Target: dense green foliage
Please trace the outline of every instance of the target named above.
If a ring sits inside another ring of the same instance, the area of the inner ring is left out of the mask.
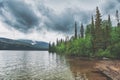
[[[82,24],[80,28],[81,29],[80,32],[80,37],[77,37],[77,32],[76,28],[78,27],[76,27],[77,25],[75,21],[75,35],[68,40],[57,40],[56,46],[54,42],[51,46],[51,44],[49,44],[49,51],[52,52],[57,52],[55,53],[70,55],[75,56],[90,57],[94,57],[92,58],[96,57],[101,58],[105,57],[110,58],[118,58],[120,59],[120,30],[118,14],[118,12],[117,10],[116,16],[117,22],[117,26],[112,26],[112,24],[111,19],[109,14],[108,16],[108,20],[103,20],[101,19],[101,15],[99,10],[97,6],[96,10],[96,14],[95,21],[92,15],[91,24],[86,25],[86,29],[84,32],[84,28]]]

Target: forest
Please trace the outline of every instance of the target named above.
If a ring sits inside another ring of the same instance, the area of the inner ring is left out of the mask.
[[[49,52],[68,55],[71,56],[90,57],[88,58],[107,58],[116,59],[120,59],[120,29],[119,14],[118,10],[116,10],[115,15],[117,23],[115,27],[114,25],[113,27],[111,17],[109,14],[107,20],[102,20],[101,16],[102,17],[98,7],[96,7],[96,12],[95,17],[93,16],[91,16],[91,23],[86,26],[86,29],[83,25],[82,23],[80,26],[80,33],[78,36],[77,26],[78,28],[77,22],[75,22],[74,29],[74,37],[73,35],[70,39],[62,40],[64,39],[59,40],[57,39],[56,43],[49,43]]]

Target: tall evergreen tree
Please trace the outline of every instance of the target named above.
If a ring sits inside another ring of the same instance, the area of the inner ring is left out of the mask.
[[[91,32],[91,24],[89,24],[86,26],[85,35],[85,36],[89,35]]]
[[[118,10],[116,10],[116,14],[117,26],[118,28],[120,26],[119,19],[119,14]]]
[[[49,52],[51,52],[51,43],[49,41]]]
[[[95,43],[94,41],[95,46],[96,50],[95,48],[96,52],[95,50],[96,53],[99,49],[103,49],[104,45],[103,36],[103,31],[101,26],[102,18],[101,20],[101,15],[98,7],[96,8],[96,12],[95,25]]]
[[[112,25],[110,15],[108,15],[108,24],[106,25],[105,32],[105,49],[110,45],[111,41],[110,42],[111,36],[110,32],[111,34],[111,29]]]
[[[58,46],[59,45],[59,41],[57,37],[56,45]]]
[[[64,42],[61,38],[60,43]]]
[[[98,6],[96,9],[96,15],[95,22],[95,26],[97,31],[101,29],[101,23],[102,19],[101,21],[101,16]]]
[[[81,38],[84,38],[84,28],[82,23],[80,28]]]
[[[92,49],[93,54],[95,54],[95,42],[94,44],[95,40],[95,30],[94,19],[92,15],[91,22],[91,30],[90,28],[91,32],[90,30],[91,34],[91,37]]]
[[[112,25],[111,18],[109,14],[108,17],[108,25],[111,30]]]
[[[92,37],[94,37],[95,33],[94,27],[95,27],[94,23],[94,19],[92,15],[92,17],[91,21],[92,19],[91,24],[91,32],[90,30]]]
[[[75,22],[75,39],[77,39],[77,22]]]

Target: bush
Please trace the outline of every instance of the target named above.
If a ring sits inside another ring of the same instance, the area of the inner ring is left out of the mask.
[[[104,57],[109,58],[114,58],[114,57],[110,52],[110,50],[106,49],[107,50],[100,49],[97,54],[97,57],[102,58]]]
[[[119,58],[120,60],[120,42],[115,44],[111,47],[111,49],[110,50],[112,54],[113,55],[117,58]]]

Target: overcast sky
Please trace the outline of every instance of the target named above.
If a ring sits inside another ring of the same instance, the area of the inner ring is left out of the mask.
[[[50,42],[48,41],[54,41],[58,38],[62,38],[68,36],[73,35],[74,31],[74,22],[77,21],[79,28],[79,26],[82,22],[84,25],[90,23],[90,21],[91,15],[95,15],[95,12],[96,6],[99,6],[100,10],[102,14],[103,19],[106,19],[108,14],[110,14],[113,21],[115,21],[115,11],[120,9],[120,0],[0,0],[0,37],[5,37],[15,39],[28,39],[44,41]],[[116,22],[112,23],[115,24],[115,23]]]

